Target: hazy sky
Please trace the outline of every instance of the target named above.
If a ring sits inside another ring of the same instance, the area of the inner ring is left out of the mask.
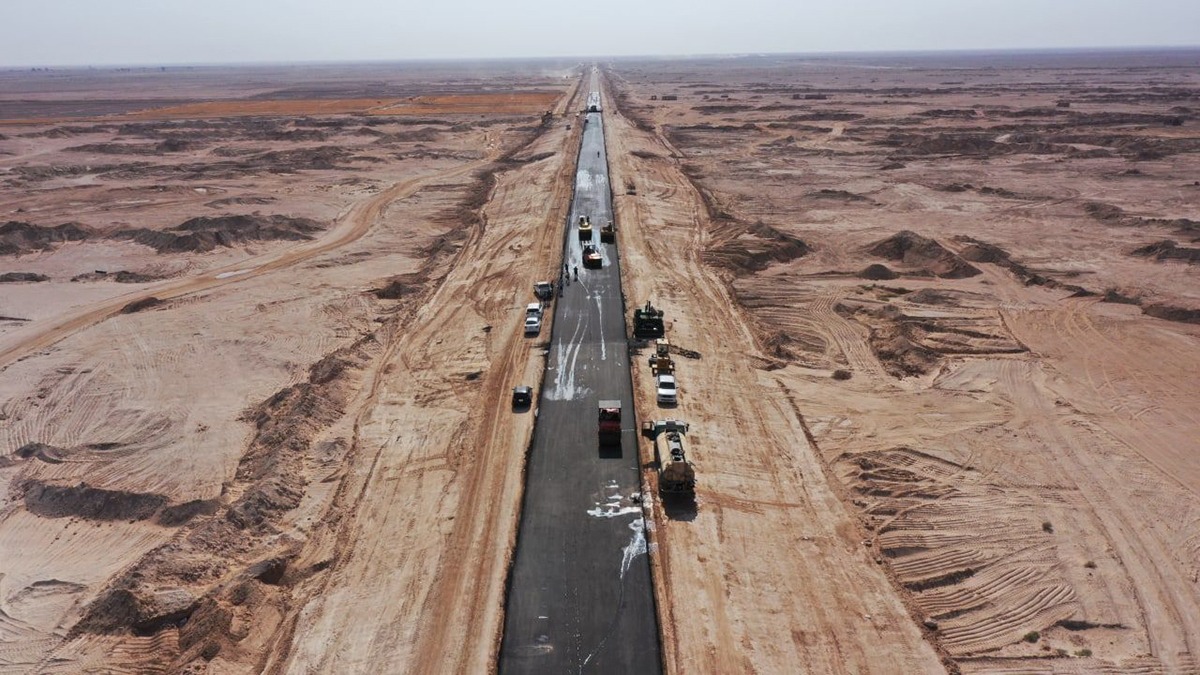
[[[555,56],[682,54],[1200,45],[1200,0],[603,0],[222,0],[0,0],[0,66],[150,64]]]

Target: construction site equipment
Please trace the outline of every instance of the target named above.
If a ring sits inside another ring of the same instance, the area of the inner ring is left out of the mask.
[[[615,226],[613,221],[609,220],[606,225],[602,226],[600,233],[600,238],[603,243],[613,243],[615,240]]]
[[[553,283],[550,281],[539,281],[534,284],[534,295],[539,299],[544,301],[552,298],[554,293],[553,288]]]
[[[684,448],[683,438],[688,428],[688,424],[675,420],[648,422],[650,431],[654,436],[655,456],[659,469],[659,489],[663,496],[693,496],[695,491],[696,477],[694,465],[687,459]]]
[[[593,235],[593,229],[590,220],[587,216],[580,216],[578,228],[579,240],[591,240]]]
[[[600,445],[619,445],[621,441],[621,400],[600,400],[598,403],[599,407],[598,420],[598,437]]]
[[[664,313],[660,310],[654,308],[648,300],[644,307],[635,310],[634,314],[633,329],[634,337],[638,339],[651,339],[663,337],[665,332],[663,320]]]
[[[652,372],[655,377],[665,374],[673,374],[675,371],[675,364],[670,355],[671,347],[670,343],[665,339],[657,339],[655,354],[650,357],[649,362]]]
[[[603,261],[600,251],[594,245],[588,245],[583,248],[582,255],[584,267],[589,268],[601,268]]]

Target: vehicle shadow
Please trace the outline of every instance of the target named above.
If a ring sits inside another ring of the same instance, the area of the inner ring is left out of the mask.
[[[698,505],[694,496],[672,495],[663,495],[661,501],[665,515],[672,520],[687,522],[693,521],[698,514]]]

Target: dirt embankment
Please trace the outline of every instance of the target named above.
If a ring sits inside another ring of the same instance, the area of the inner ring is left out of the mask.
[[[192,218],[178,225],[160,230],[145,228],[120,229],[110,234],[106,238],[133,241],[150,247],[161,253],[208,252],[220,247],[233,247],[252,242],[277,240],[296,241],[311,240],[314,233],[324,230],[325,226],[311,219],[276,215],[251,214]],[[0,255],[17,255],[54,248],[57,244],[94,239],[99,236],[95,230],[72,223],[51,227],[15,221],[10,221],[0,226]],[[150,279],[136,279],[127,273],[122,278],[119,274],[112,278],[118,282],[133,283]]]
[[[95,234],[91,229],[75,223],[66,223],[56,226],[42,226],[20,221],[8,221],[0,226],[0,255],[17,255],[49,249],[60,243],[72,241],[81,241]]]
[[[123,229],[112,233],[110,238],[130,240],[152,248],[159,253],[206,252],[221,247],[232,247],[250,242],[274,240],[300,241],[312,239],[314,233],[322,231],[326,227],[312,219],[275,215],[266,216],[255,214],[192,218],[179,225],[162,230],[154,230],[145,228]]]

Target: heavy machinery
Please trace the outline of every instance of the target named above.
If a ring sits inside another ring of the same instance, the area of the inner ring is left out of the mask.
[[[688,427],[686,423],[676,420],[659,421],[647,422],[643,429],[644,433],[653,437],[655,448],[655,457],[659,470],[659,489],[664,498],[673,497],[694,497],[696,481],[694,465],[687,459],[684,448],[683,439]]]
[[[598,248],[593,245],[586,245],[582,251],[583,264],[585,268],[601,268],[603,263],[603,258]]]
[[[609,220],[606,225],[602,226],[600,233],[601,242],[606,243],[613,243],[615,240],[615,226],[613,221]]]
[[[633,330],[634,337],[638,339],[653,339],[663,337],[665,332],[662,311],[654,308],[648,300],[643,308],[636,309],[634,313]]]
[[[588,216],[579,216],[578,235],[580,240],[591,240],[593,235],[593,229]]]
[[[552,281],[540,281],[534,283],[534,296],[543,301],[551,299],[554,293]]]
[[[598,420],[598,438],[600,446],[620,445],[621,439],[621,400],[601,400],[597,403],[599,407]]]
[[[650,357],[649,362],[652,372],[655,377],[665,374],[674,374],[675,370],[675,365],[673,360],[670,355],[670,345],[668,341],[664,339],[660,339],[656,341],[656,353]]]

